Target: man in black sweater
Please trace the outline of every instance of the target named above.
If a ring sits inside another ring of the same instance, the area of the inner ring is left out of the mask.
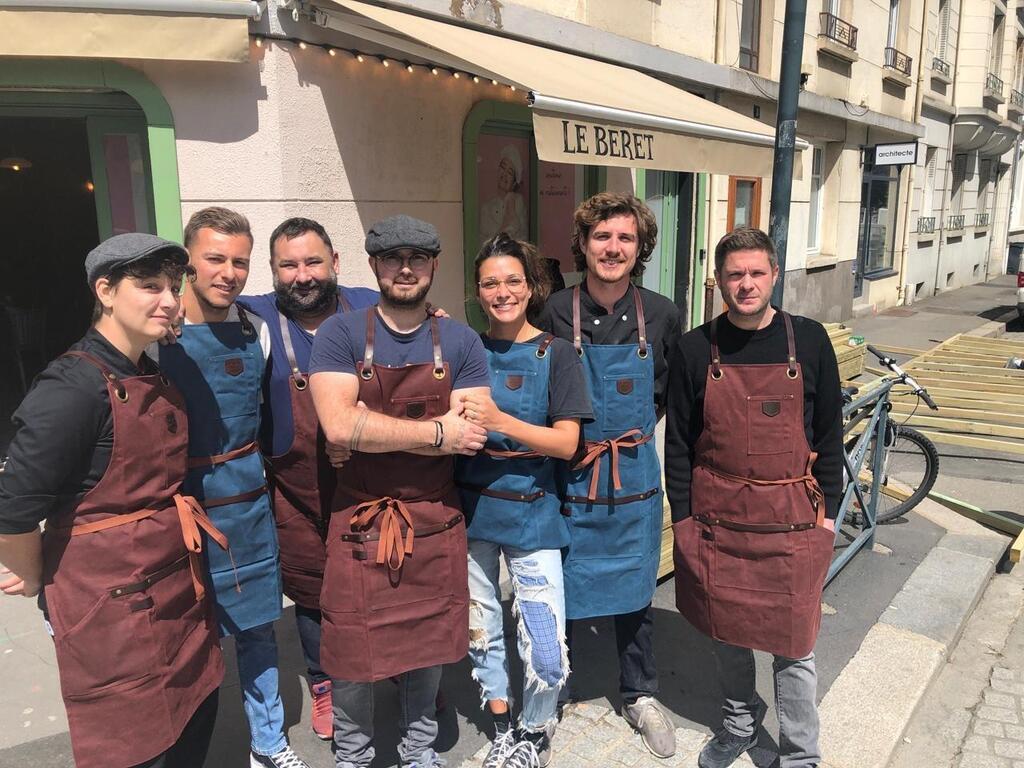
[[[842,489],[842,399],[836,358],[825,328],[814,320],[784,313],[770,305],[771,292],[779,273],[773,245],[762,231],[742,227],[725,236],[716,247],[716,276],[728,313],[682,336],[670,360],[665,453],[666,483],[675,534],[677,605],[690,622],[714,639],[716,665],[725,696],[723,726],[700,754],[700,768],[726,768],[754,743],[765,706],[756,693],[752,648],[771,652],[780,709],[780,768],[811,768],[820,762],[813,647],[820,621],[820,593],[832,550],[834,522]]]

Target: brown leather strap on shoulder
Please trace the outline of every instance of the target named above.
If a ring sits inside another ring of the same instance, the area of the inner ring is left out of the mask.
[[[288,321],[284,314],[279,311],[279,324],[286,356],[291,374],[291,379],[294,387],[300,391],[306,389],[308,383],[306,378],[301,372],[297,364],[293,343],[290,332]]]
[[[813,529],[816,524],[812,522],[800,523],[778,523],[758,524],[727,520],[713,517],[704,514],[696,513],[692,516],[699,522],[714,527],[720,527],[740,532],[759,533],[783,533]]]
[[[648,349],[645,318],[643,304],[640,292],[635,284],[632,287],[638,326],[638,339],[639,349],[638,353],[641,358],[646,358],[648,354]]]
[[[711,375],[713,379],[718,380],[722,379],[723,373],[721,367],[720,351],[718,345],[718,326],[725,313],[710,320],[711,369]]]
[[[553,334],[547,334],[541,341],[535,354],[538,358],[542,358],[546,356],[548,349],[553,342],[555,338]]]
[[[64,353],[61,357],[74,357],[87,361],[99,370],[108,384],[108,386],[112,388],[115,395],[121,402],[127,402],[128,398],[127,391],[120,381],[117,375],[112,372],[101,360],[89,353],[79,350],[72,350]]]
[[[376,305],[367,308],[366,317],[366,333],[364,357],[360,374],[363,379],[368,380],[372,379],[373,375],[374,339],[375,333],[376,311]]]
[[[346,298],[343,291],[339,288],[337,297],[338,303],[342,313],[346,313],[351,312],[353,308]]]
[[[786,329],[787,336],[788,354],[787,362],[788,366],[787,375],[793,379],[797,378],[798,374],[795,345],[795,336],[791,316],[781,309],[777,311],[782,314]]]
[[[578,355],[583,356],[581,329],[581,316],[580,299],[581,289],[578,282],[573,288],[572,311],[573,339],[573,344]]]
[[[259,447],[257,442],[253,441],[237,449],[221,454],[210,456],[189,457],[188,465],[190,469],[219,465],[251,454],[257,451]]]
[[[241,326],[244,334],[253,339],[257,338],[257,334],[255,328],[248,315],[241,305],[235,304]]]
[[[439,324],[438,319],[436,315],[431,315],[429,320],[432,340],[432,346],[434,362],[434,367],[433,374],[435,379],[440,380],[445,378],[446,372],[444,365],[441,346]]]

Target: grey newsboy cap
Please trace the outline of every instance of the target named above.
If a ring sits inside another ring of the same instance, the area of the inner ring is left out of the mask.
[[[116,268],[154,254],[164,252],[176,262],[182,265],[188,264],[189,254],[181,245],[150,234],[142,233],[127,233],[114,236],[102,242],[87,255],[85,265],[88,285],[92,288],[96,280],[108,274]]]
[[[396,215],[384,219],[371,226],[365,239],[365,251],[373,257],[400,248],[416,249],[436,255],[441,250],[438,232],[432,224],[406,215]]]

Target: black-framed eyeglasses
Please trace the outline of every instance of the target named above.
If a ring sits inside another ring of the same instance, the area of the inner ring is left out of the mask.
[[[389,271],[397,272],[407,265],[413,271],[424,271],[432,262],[435,255],[420,251],[416,251],[406,256],[394,252],[382,254],[375,257],[378,263]]]

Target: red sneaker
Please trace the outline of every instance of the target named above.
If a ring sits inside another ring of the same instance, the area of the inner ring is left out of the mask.
[[[333,740],[333,727],[332,684],[329,679],[311,686],[312,704],[311,725],[314,732],[321,740]]]

